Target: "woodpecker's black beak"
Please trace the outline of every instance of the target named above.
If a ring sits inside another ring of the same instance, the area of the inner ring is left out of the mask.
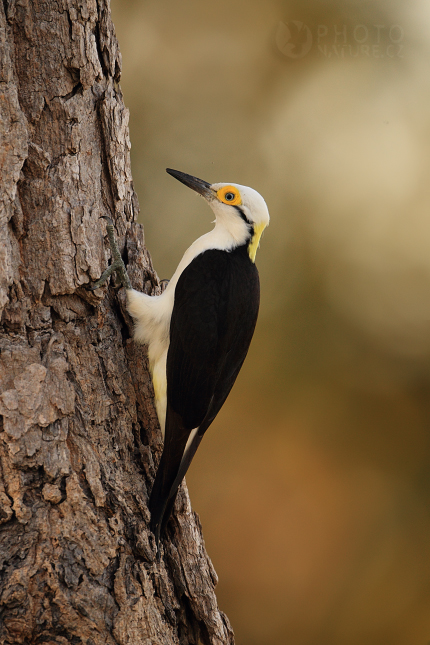
[[[169,174],[184,184],[189,187],[208,200],[213,199],[215,195],[213,190],[211,189],[211,185],[207,182],[185,173],[175,170],[167,168],[166,170],[168,174]]]

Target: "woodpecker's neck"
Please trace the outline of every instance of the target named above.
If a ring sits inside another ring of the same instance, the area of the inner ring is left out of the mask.
[[[229,252],[239,246],[247,245],[252,243],[252,232],[245,223],[239,221],[239,225],[230,222],[228,227],[222,219],[217,217],[214,229],[197,239],[187,250],[184,255],[166,289],[166,292],[174,291],[178,279],[182,272],[196,256],[208,250],[218,249]]]
[[[258,224],[256,223],[252,224],[244,218],[232,218],[218,213],[214,232],[218,230],[220,234],[226,236],[226,243],[225,250],[231,250],[240,246],[246,246],[251,261],[255,263],[256,253],[258,248],[262,233],[266,226],[264,222]]]
[[[232,217],[223,213],[221,213],[216,216],[215,227],[213,233],[222,237],[225,238],[225,250],[231,250],[237,246],[241,246],[248,243],[252,236],[252,227],[239,217]]]
[[[254,224],[252,231],[252,234],[248,243],[248,253],[251,261],[255,263],[255,259],[261,236],[266,226],[263,222],[259,224]]]

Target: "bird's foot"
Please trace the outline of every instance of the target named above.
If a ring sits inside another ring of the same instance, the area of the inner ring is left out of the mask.
[[[92,285],[88,290],[93,291],[101,287],[112,273],[116,272],[122,285],[127,289],[132,289],[129,277],[127,273],[125,265],[122,259],[114,233],[114,226],[112,220],[106,216],[101,216],[108,221],[107,222],[106,228],[112,254],[112,263],[103,273],[99,280]]]

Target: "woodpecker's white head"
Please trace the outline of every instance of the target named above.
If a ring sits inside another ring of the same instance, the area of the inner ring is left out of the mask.
[[[215,214],[217,224],[226,228],[238,245],[247,244],[250,258],[254,263],[256,253],[263,230],[269,223],[270,218],[267,206],[262,196],[252,188],[236,184],[224,183],[209,184],[208,182],[182,172],[170,169],[166,169],[168,173],[195,191],[206,199]]]

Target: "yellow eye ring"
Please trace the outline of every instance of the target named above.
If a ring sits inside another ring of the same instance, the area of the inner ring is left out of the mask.
[[[217,191],[217,196],[220,201],[228,205],[236,206],[242,203],[241,197],[238,189],[233,186],[224,186]]]

